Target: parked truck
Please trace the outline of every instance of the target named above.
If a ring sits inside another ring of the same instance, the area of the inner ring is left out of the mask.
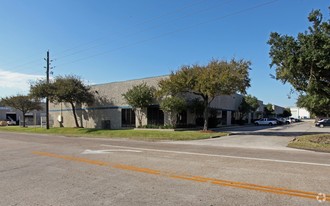
[[[253,123],[258,126],[259,125],[268,125],[272,126],[273,125],[277,125],[277,121],[273,119],[266,118],[262,118],[262,119],[257,120]]]

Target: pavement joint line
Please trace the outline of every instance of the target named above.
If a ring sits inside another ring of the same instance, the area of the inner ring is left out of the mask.
[[[224,180],[199,176],[194,176],[186,174],[180,174],[168,172],[163,172],[159,170],[150,169],[127,165],[100,161],[77,157],[74,156],[62,155],[52,153],[37,151],[33,151],[32,154],[40,156],[62,159],[69,161],[85,163],[94,165],[103,166],[107,166],[112,168],[131,171],[136,172],[144,173],[153,175],[157,175],[174,179],[178,179],[197,182],[204,183],[210,183],[215,185],[219,185],[227,187],[231,187],[256,191],[271,193],[275,194],[292,196],[297,197],[312,199],[314,199],[320,202],[324,202],[326,201],[330,202],[330,198],[326,199],[330,196],[330,194],[311,192],[281,188],[269,186],[265,186],[247,183]]]
[[[258,158],[250,157],[232,156],[228,155],[208,154],[204,153],[188,152],[179,151],[169,150],[164,150],[152,149],[135,147],[119,146],[104,144],[100,145],[103,146],[120,148],[126,148],[139,150],[146,151],[156,152],[173,153],[179,154],[194,155],[204,156],[215,157],[219,157],[237,159],[249,160],[260,161],[272,162],[283,163],[295,164],[308,165],[319,166],[330,167],[330,164],[321,163],[305,162],[296,161],[284,160],[272,159]]]

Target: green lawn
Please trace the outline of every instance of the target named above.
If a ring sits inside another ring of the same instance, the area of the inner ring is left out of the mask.
[[[175,141],[180,140],[194,140],[211,138],[228,135],[226,133],[220,133],[216,132],[210,133],[206,133],[199,131],[168,131],[146,130],[134,130],[132,129],[114,130],[88,129],[89,128],[50,128],[48,131],[44,128],[38,128],[30,127],[24,128],[16,126],[3,126],[5,127],[0,127],[0,131],[16,132],[31,133],[50,134],[67,136],[78,137],[88,137],[111,138],[125,138],[137,140],[153,141],[162,140],[171,140]]]
[[[325,152],[330,152],[330,134],[316,134],[314,135],[308,135],[299,137],[289,143],[288,147],[311,150]]]

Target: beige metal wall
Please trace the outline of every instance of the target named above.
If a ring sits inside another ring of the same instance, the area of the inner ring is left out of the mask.
[[[79,125],[88,128],[102,128],[104,121],[110,120],[112,129],[117,129],[121,128],[122,117],[121,112],[122,108],[131,108],[125,101],[122,95],[134,86],[143,83],[145,83],[150,86],[158,87],[158,82],[163,79],[168,78],[168,76],[161,76],[157,77],[110,83],[105,84],[93,85],[91,90],[95,93],[96,101],[93,105],[76,105]],[[69,104],[54,104],[50,103],[50,115],[54,123],[53,127],[76,127],[74,120],[72,110]],[[242,100],[242,96],[238,94],[234,94],[232,95],[220,95],[213,100],[210,104],[211,107],[222,110],[227,113],[227,124],[230,124],[231,115],[231,111],[237,111]],[[195,114],[187,113],[187,124],[195,124]],[[164,113],[164,121],[165,125],[169,123],[168,114]],[[189,94],[184,96],[184,98],[191,99],[198,97],[198,96]],[[143,126],[147,124],[146,114],[146,110],[144,110]],[[136,126],[138,125],[138,121],[136,118]],[[58,120],[62,120],[61,124]],[[159,104],[156,101],[155,104]]]
[[[91,90],[95,93],[96,101],[93,105],[76,105],[77,111],[78,121],[81,126],[88,128],[102,128],[102,122],[105,120],[110,120],[111,124],[111,128],[116,129],[121,128],[121,108],[131,108],[125,101],[122,95],[134,86],[145,82],[147,85],[151,86],[158,87],[158,82],[162,79],[169,77],[167,76],[161,76],[157,77],[140,79],[121,82],[117,82],[109,83],[105,84],[93,85]],[[53,127],[76,127],[71,107],[68,103],[56,104],[51,103],[49,109],[50,107],[50,116],[54,123]],[[146,115],[144,114],[143,123],[145,125],[147,124]],[[62,118],[62,123],[58,122],[60,115]],[[136,118],[136,125],[138,122]]]

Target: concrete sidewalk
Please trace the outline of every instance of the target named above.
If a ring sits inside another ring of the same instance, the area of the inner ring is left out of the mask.
[[[251,135],[228,135],[230,136],[225,136],[217,138],[200,140],[190,141],[184,141],[172,142],[170,143],[177,144],[199,145],[216,146],[226,147],[247,148],[262,149],[285,150],[295,150],[297,149],[289,148],[287,147],[288,143],[295,137],[275,136],[271,136]]]

